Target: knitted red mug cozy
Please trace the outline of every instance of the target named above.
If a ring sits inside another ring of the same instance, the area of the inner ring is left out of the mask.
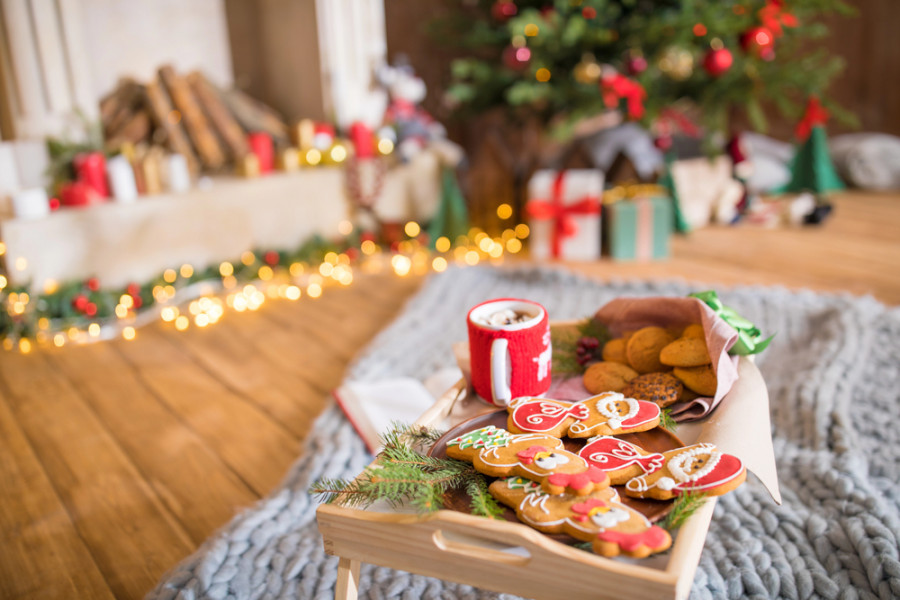
[[[505,406],[514,398],[522,396],[540,396],[549,389],[551,381],[551,348],[548,312],[539,304],[527,300],[507,298],[486,301],[473,307],[467,315],[472,384],[477,395],[491,404]]]

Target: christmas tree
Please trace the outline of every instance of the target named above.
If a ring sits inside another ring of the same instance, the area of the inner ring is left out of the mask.
[[[808,41],[828,34],[827,28],[814,20],[826,12],[851,10],[842,0],[483,0],[464,3],[457,16],[443,20],[441,30],[470,50],[469,56],[454,61],[449,97],[461,110],[478,112],[497,106],[508,106],[514,113],[533,115],[565,132],[574,121],[616,108],[628,119],[641,121],[665,141],[683,119],[682,105],[690,106],[707,133],[729,134],[730,119],[744,113],[755,130],[767,130],[766,108],[772,105],[791,121],[798,119],[805,99],[816,93],[838,117],[841,111],[823,96],[830,81],[842,68],[841,60],[813,47]]]

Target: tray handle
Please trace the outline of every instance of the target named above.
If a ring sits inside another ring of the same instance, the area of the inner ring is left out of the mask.
[[[532,556],[530,551],[523,546],[505,546],[494,543],[484,543],[475,536],[468,535],[460,539],[454,539],[458,534],[445,535],[443,529],[436,529],[432,534],[432,542],[438,550],[463,556],[470,559],[515,566],[526,566],[531,560]]]

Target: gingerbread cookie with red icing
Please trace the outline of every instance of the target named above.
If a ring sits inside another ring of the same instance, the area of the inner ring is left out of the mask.
[[[509,415],[507,425],[510,431],[525,433],[540,433],[561,437],[565,435],[575,438],[586,438],[598,435],[610,435],[646,431],[659,425],[661,410],[655,403],[629,398],[618,392],[607,392],[573,403],[543,398],[524,397],[514,400],[507,408]]]
[[[452,439],[448,442],[446,452],[448,457],[471,462],[477,471],[493,477],[520,476],[539,483],[548,494],[570,493],[581,496],[609,486],[609,479],[605,472],[588,464],[585,459],[564,449],[562,441],[556,437],[540,434],[513,434],[493,426],[487,426]]]
[[[746,470],[740,458],[719,451],[713,444],[701,443],[660,453],[649,452],[632,443],[608,436],[601,436],[592,439],[579,451],[579,455],[594,466],[607,472],[613,485],[625,484],[625,492],[628,496],[664,500],[672,499],[684,492],[699,492],[714,496],[724,494],[738,487],[746,478]]]
[[[498,501],[513,508],[520,521],[540,531],[547,533],[565,533],[579,540],[591,542],[595,552],[603,556],[612,557],[621,554],[636,558],[640,558],[668,549],[671,544],[671,537],[665,530],[650,523],[645,516],[620,502],[617,493],[612,487],[593,492],[587,496],[553,495],[545,493],[537,483],[518,477],[510,477],[494,481],[488,489]]]

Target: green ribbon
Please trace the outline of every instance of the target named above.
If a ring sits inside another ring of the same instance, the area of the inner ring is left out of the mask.
[[[738,338],[733,347],[729,350],[729,354],[743,356],[750,355],[762,352],[769,344],[774,336],[761,340],[762,335],[760,330],[751,322],[738,314],[731,308],[723,304],[715,291],[708,291],[689,294],[689,296],[700,300],[712,309],[717,315],[738,332]]]

